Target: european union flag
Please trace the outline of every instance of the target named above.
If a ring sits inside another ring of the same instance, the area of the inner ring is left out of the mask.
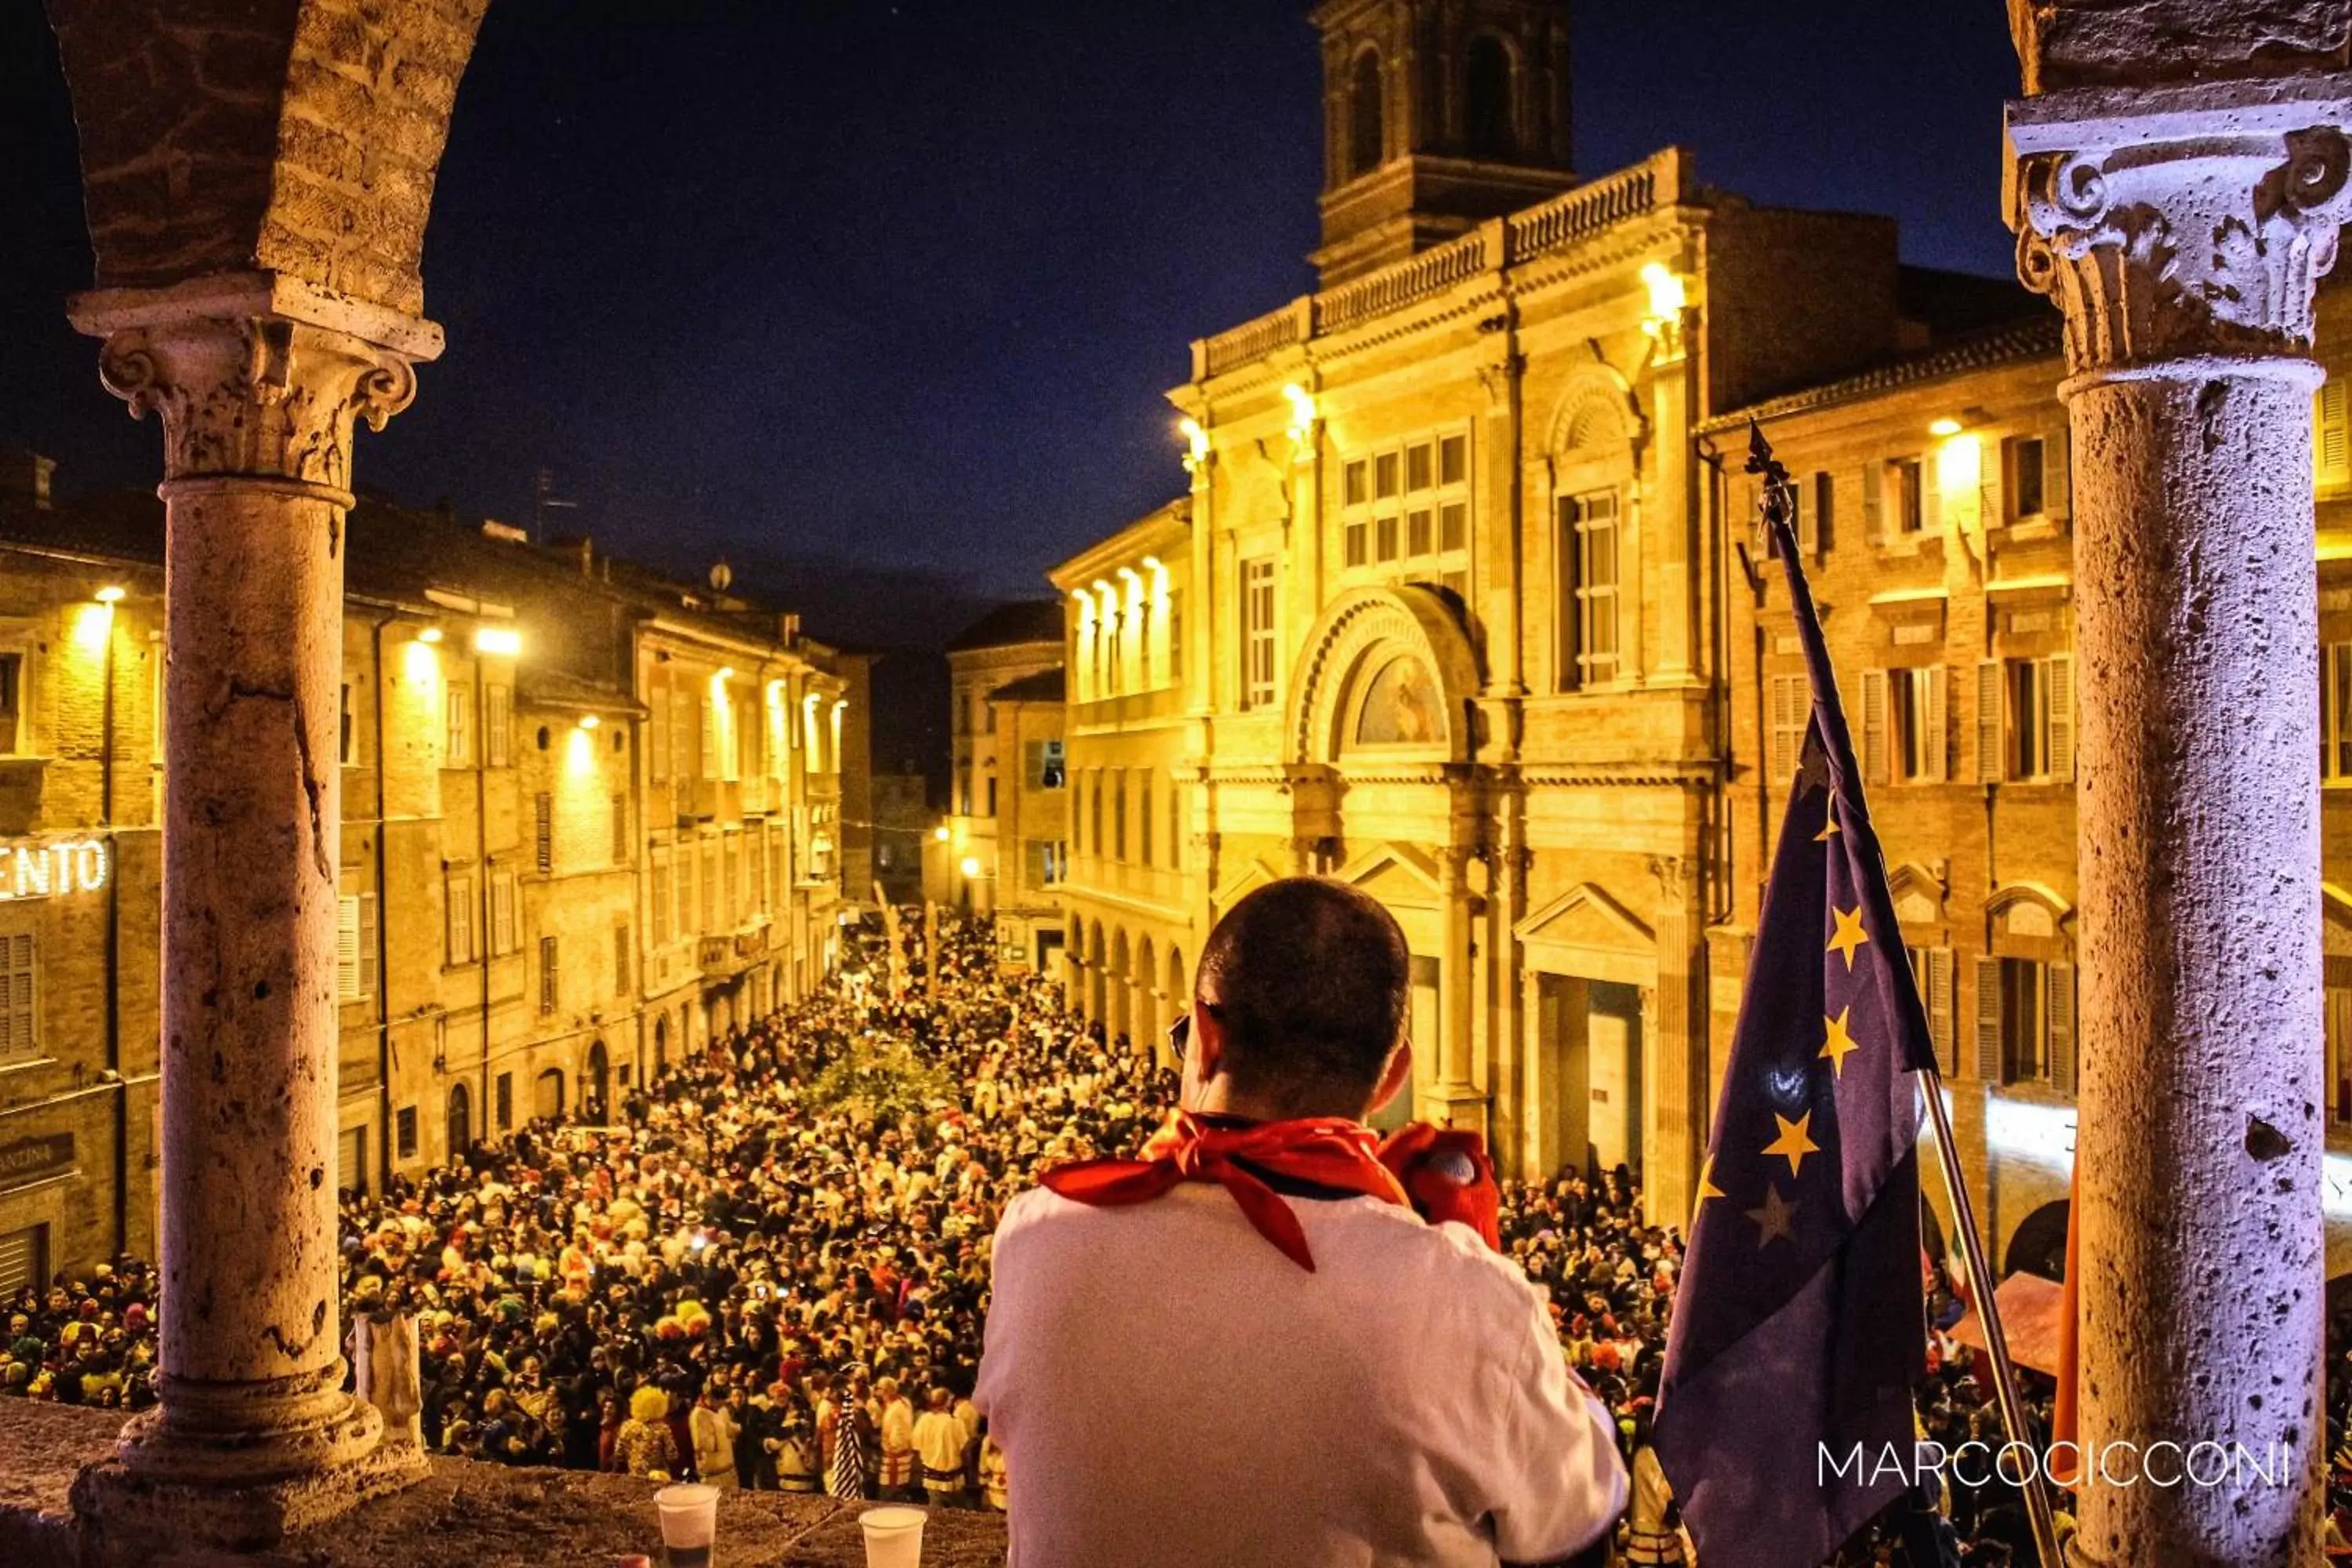
[[[1703,1563],[1710,1568],[1817,1568],[1907,1485],[1881,1461],[1890,1445],[1907,1467],[1915,1435],[1911,1389],[1925,1371],[1914,1070],[1933,1065],[1929,1033],[1895,919],[1834,680],[1784,506],[1767,505],[1808,668],[1812,708],[1768,886],[1702,1176],[1672,1324],[1654,1442]],[[1781,479],[1758,433],[1750,468]]]

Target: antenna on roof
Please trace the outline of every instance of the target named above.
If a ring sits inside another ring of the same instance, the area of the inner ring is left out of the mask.
[[[576,509],[580,504],[575,500],[558,498],[554,492],[554,479],[552,468],[542,467],[535,471],[532,483],[533,509],[532,538],[534,542],[544,542],[547,537],[547,510],[562,509]]]

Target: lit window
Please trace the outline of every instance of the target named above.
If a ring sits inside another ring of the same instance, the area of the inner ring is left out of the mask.
[[[1620,671],[1619,607],[1618,497],[1612,489],[1564,498],[1560,503],[1560,555],[1566,567],[1569,595],[1574,604],[1574,615],[1564,619],[1571,638],[1562,667],[1570,685],[1586,686],[1614,681]]]
[[[1276,609],[1275,568],[1272,557],[1257,557],[1241,563],[1244,658],[1244,662],[1241,707],[1251,710],[1272,705],[1276,680]]]

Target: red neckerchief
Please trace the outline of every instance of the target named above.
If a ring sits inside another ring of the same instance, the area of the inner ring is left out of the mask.
[[[1343,1118],[1316,1118],[1223,1126],[1188,1111],[1179,1111],[1145,1146],[1143,1160],[1108,1158],[1066,1164],[1042,1173],[1043,1184],[1059,1195],[1095,1206],[1121,1206],[1151,1201],[1186,1182],[1218,1182],[1230,1193],[1253,1227],[1304,1269],[1316,1268],[1303,1227],[1286,1202],[1255,1173],[1259,1172],[1406,1206],[1410,1201],[1403,1184],[1377,1157],[1378,1135],[1360,1123]]]
[[[1381,1140],[1370,1129],[1347,1119],[1327,1118],[1251,1123],[1180,1111],[1146,1144],[1142,1160],[1105,1159],[1064,1165],[1043,1173],[1044,1184],[1062,1196],[1102,1207],[1149,1202],[1185,1181],[1216,1181],[1227,1188],[1255,1228],[1302,1267],[1313,1272],[1314,1265],[1297,1215],[1260,1174],[1326,1189],[1334,1195],[1361,1194],[1409,1205],[1431,1225],[1450,1221],[1468,1225],[1491,1249],[1499,1251],[1499,1188],[1480,1133],[1413,1122]]]

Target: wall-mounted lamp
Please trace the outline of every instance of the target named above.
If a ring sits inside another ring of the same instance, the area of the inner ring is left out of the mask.
[[[601,721],[598,715],[592,713],[582,716],[578,722],[580,730],[593,731],[600,726]]]
[[[444,640],[444,632],[440,626],[425,626],[418,632],[416,640],[428,645],[437,645]]]
[[[96,602],[101,605],[111,605],[121,602],[126,597],[126,590],[121,586],[109,584],[99,588],[93,595]]]
[[[1291,383],[1283,387],[1282,394],[1290,405],[1291,416],[1288,432],[1294,442],[1304,444],[1312,437],[1317,416],[1317,407],[1313,397],[1300,384]]]
[[[474,645],[477,652],[487,655],[510,658],[519,657],[523,640],[516,628],[485,626],[477,628],[474,635]]]
[[[1188,416],[1178,421],[1178,431],[1187,444],[1185,465],[1189,471],[1194,471],[1209,458],[1211,449],[1208,433],[1198,420]]]

